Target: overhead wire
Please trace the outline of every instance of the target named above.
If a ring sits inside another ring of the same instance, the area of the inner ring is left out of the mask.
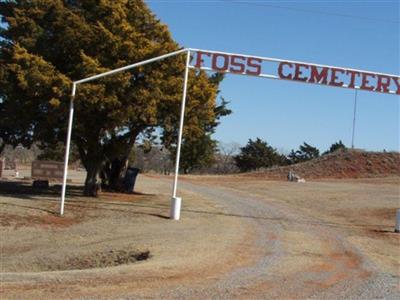
[[[387,23],[400,24],[400,20],[386,19],[363,16],[347,14],[332,12],[317,10],[296,7],[292,7],[270,4],[277,1],[268,1],[264,0],[260,1],[238,0],[148,0],[145,2],[162,3],[214,3],[237,4],[242,4],[250,6],[266,7],[270,8],[293,11],[305,13],[314,14],[333,16],[340,17],[356,19],[367,21],[385,22]],[[364,4],[369,2],[374,3],[377,1],[336,1],[332,3],[351,3]],[[386,3],[396,3],[396,1],[380,1],[379,4]],[[302,4],[295,1],[280,1],[283,2],[289,3]],[[306,1],[309,3],[318,3],[321,1]]]

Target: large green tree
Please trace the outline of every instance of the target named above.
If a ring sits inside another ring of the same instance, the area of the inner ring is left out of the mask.
[[[19,143],[28,146],[37,141],[50,145],[65,140],[65,136],[72,81],[115,68],[177,50],[179,46],[172,38],[166,26],[160,22],[141,0],[19,0],[0,2],[0,13],[6,25],[1,31],[0,68],[0,135],[4,143],[15,145]],[[170,137],[177,126],[183,83],[184,57],[179,56],[111,76],[79,86],[75,100],[75,120],[72,139],[78,149],[82,163],[86,169],[85,195],[96,195],[98,176],[102,169],[107,185],[118,188],[127,166],[129,156],[139,135],[153,128],[162,127],[169,145],[174,145]],[[202,137],[207,130],[207,124],[214,124],[216,116],[215,105],[219,84],[214,82],[203,72],[191,71],[190,76],[184,137]]]

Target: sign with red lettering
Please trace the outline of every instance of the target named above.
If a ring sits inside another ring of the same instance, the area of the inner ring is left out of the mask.
[[[292,61],[286,61],[279,59],[259,57],[244,55],[191,49],[195,53],[190,68],[194,68],[218,72],[231,73],[243,75],[249,75],[275,79],[289,80],[294,81],[339,87],[349,88],[384,93],[400,95],[400,76],[352,69],[335,67]],[[269,74],[261,72],[268,69]],[[276,65],[270,65],[271,63]]]
[[[197,53],[195,65],[193,65],[197,68],[201,68],[204,62],[204,57],[207,57],[211,59],[211,69],[218,72],[227,72],[239,74],[254,75],[261,75],[261,66],[262,60],[258,58],[249,57],[245,57],[240,55],[230,55],[222,53],[213,53],[198,51]]]
[[[393,85],[395,94],[400,94],[400,79],[398,76],[367,72],[341,68],[329,67],[320,67],[315,65],[298,63],[285,62],[281,62],[278,67],[278,72],[279,78],[290,80],[327,85],[337,87],[358,88],[362,90],[372,91],[386,93],[391,93],[390,87]]]

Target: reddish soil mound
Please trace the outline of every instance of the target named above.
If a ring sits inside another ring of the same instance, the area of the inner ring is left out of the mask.
[[[400,176],[400,152],[369,152],[358,150],[346,150],[344,151],[337,151],[306,162],[284,167],[275,167],[252,173],[246,174],[249,176],[263,177],[269,179],[286,180],[288,172],[291,170],[297,175],[306,179],[335,178],[360,178],[377,177]]]

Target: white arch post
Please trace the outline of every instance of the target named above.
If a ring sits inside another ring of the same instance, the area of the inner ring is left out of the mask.
[[[181,148],[183,129],[185,108],[186,104],[186,99],[188,78],[190,58],[190,50],[188,50],[187,53],[185,69],[184,82],[183,93],[181,105],[181,111],[179,128],[177,148],[174,177],[173,188],[171,203],[170,214],[170,218],[174,220],[179,220],[180,218],[181,202],[181,198],[176,196],[178,180],[180,159]]]
[[[62,192],[60,210],[60,215],[64,215],[64,206],[65,202],[66,186],[67,178],[68,166],[70,147],[72,128],[73,119],[74,107],[74,99],[76,91],[76,83],[73,83],[72,92],[70,103],[70,106],[69,117],[67,134],[66,147],[64,165],[63,183],[62,188]]]

